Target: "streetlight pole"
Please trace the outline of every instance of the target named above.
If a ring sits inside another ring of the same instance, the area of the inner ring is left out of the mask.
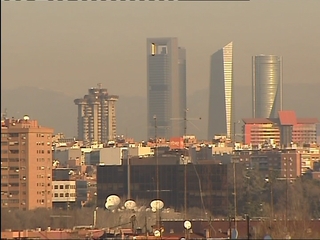
[[[286,230],[288,233],[288,158],[286,158],[286,215],[285,213],[286,218],[285,220]]]
[[[93,218],[93,228],[96,228],[97,224],[97,212],[98,208],[97,203],[97,194],[95,191],[94,195],[95,199],[95,207],[94,205],[95,209],[94,207]]]
[[[187,220],[187,162],[185,162],[185,158],[183,158],[184,160],[184,202],[185,220]],[[186,137],[187,131],[187,109],[185,109],[184,118],[184,137]]]
[[[237,227],[237,223],[236,219],[237,213],[237,199],[236,195],[237,193],[236,189],[237,191],[236,186],[236,163],[234,159],[233,162],[233,176],[234,184],[233,182],[234,188],[234,220],[235,230]]]
[[[127,183],[128,187],[127,192],[127,198],[128,200],[131,199],[131,168],[130,164],[129,149],[127,151]]]
[[[273,204],[274,206],[273,201],[273,172],[271,169],[270,180],[270,193],[271,197],[270,195],[271,199],[270,198],[271,202],[271,219],[273,222],[274,216],[274,208]]]
[[[289,173],[288,168],[289,163],[288,165],[289,161],[291,165],[292,160],[291,156],[289,159],[287,156],[286,161],[286,220],[285,218],[286,222],[286,230],[287,232],[286,239],[290,239],[291,238],[289,233],[288,218],[288,202],[289,196],[288,196],[289,194],[288,183],[289,179],[291,181],[291,175],[290,178],[288,178]],[[290,169],[291,171],[291,168]]]
[[[155,137],[155,145],[154,152],[156,163],[156,190],[157,200],[160,200],[159,191],[159,166],[158,157],[157,140],[157,119],[156,115],[154,115],[154,119]],[[157,208],[156,211],[156,225],[158,231],[160,228],[160,209]]]
[[[187,184],[187,168],[188,160],[189,159],[185,158],[185,154],[183,158],[184,170],[184,215],[185,223],[187,220]],[[184,138],[185,139],[186,139],[187,133],[187,113],[188,109],[185,109],[184,114]],[[185,239],[187,239],[188,240],[189,238],[190,229],[189,228],[185,228]],[[184,144],[187,142],[184,140]],[[185,145],[184,147],[185,150]]]

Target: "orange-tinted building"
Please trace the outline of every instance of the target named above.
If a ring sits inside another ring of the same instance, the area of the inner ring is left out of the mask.
[[[1,122],[1,202],[2,208],[29,210],[41,207],[52,208],[52,139],[53,129],[40,126],[37,120],[30,120],[27,115],[22,119],[6,119]]]
[[[278,111],[279,118],[257,118],[243,119],[244,124],[243,131],[244,140],[244,144],[249,144],[256,145],[265,143],[267,141],[273,140],[276,145],[281,146],[288,147],[293,143],[294,144],[300,145],[308,143],[315,143],[317,140],[317,133],[316,124],[319,123],[319,120],[315,118],[297,118],[294,111]]]

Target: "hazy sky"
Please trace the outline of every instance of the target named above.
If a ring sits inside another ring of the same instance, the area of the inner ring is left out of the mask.
[[[230,41],[234,41],[234,76],[236,85],[251,85],[251,56],[262,53],[282,55],[284,59],[284,80],[294,83],[302,82],[313,83],[320,81],[320,0],[252,0],[248,2],[127,2],[47,2],[43,1],[33,2],[1,2],[1,29],[2,85],[3,89],[25,86],[35,86],[62,92],[66,94],[79,97],[85,94],[88,88],[100,82],[113,94],[136,96],[146,96],[146,37],[178,37],[179,45],[187,49],[187,77],[189,94],[209,86],[209,63],[210,55]]]

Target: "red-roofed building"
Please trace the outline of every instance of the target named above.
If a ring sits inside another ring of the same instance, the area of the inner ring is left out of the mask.
[[[307,143],[314,143],[317,141],[316,130],[316,124],[319,123],[319,120],[315,118],[297,118],[295,111],[278,111],[279,118],[257,118],[243,119],[244,124],[243,131],[243,138],[244,144],[248,144],[257,145],[262,144],[271,140],[277,145],[283,147],[287,147],[293,144],[301,145]]]
[[[292,126],[297,124],[297,120],[296,113],[293,111],[279,111],[278,113],[280,124],[283,126]]]

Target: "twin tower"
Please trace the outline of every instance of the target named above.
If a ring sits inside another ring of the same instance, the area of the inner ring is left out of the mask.
[[[148,138],[167,138],[186,135],[186,115],[187,111],[186,96],[186,52],[185,48],[179,47],[177,38],[147,38],[147,87],[148,109],[147,113],[148,129]],[[209,100],[208,139],[212,139],[216,135],[223,135],[230,138],[234,132],[233,128],[235,119],[234,114],[234,108],[235,104],[234,95],[233,60],[233,43],[231,42],[211,55],[210,71]],[[281,73],[282,66],[280,57],[273,55],[259,55],[252,58],[252,112],[254,118],[275,118],[282,105],[282,80]]]

